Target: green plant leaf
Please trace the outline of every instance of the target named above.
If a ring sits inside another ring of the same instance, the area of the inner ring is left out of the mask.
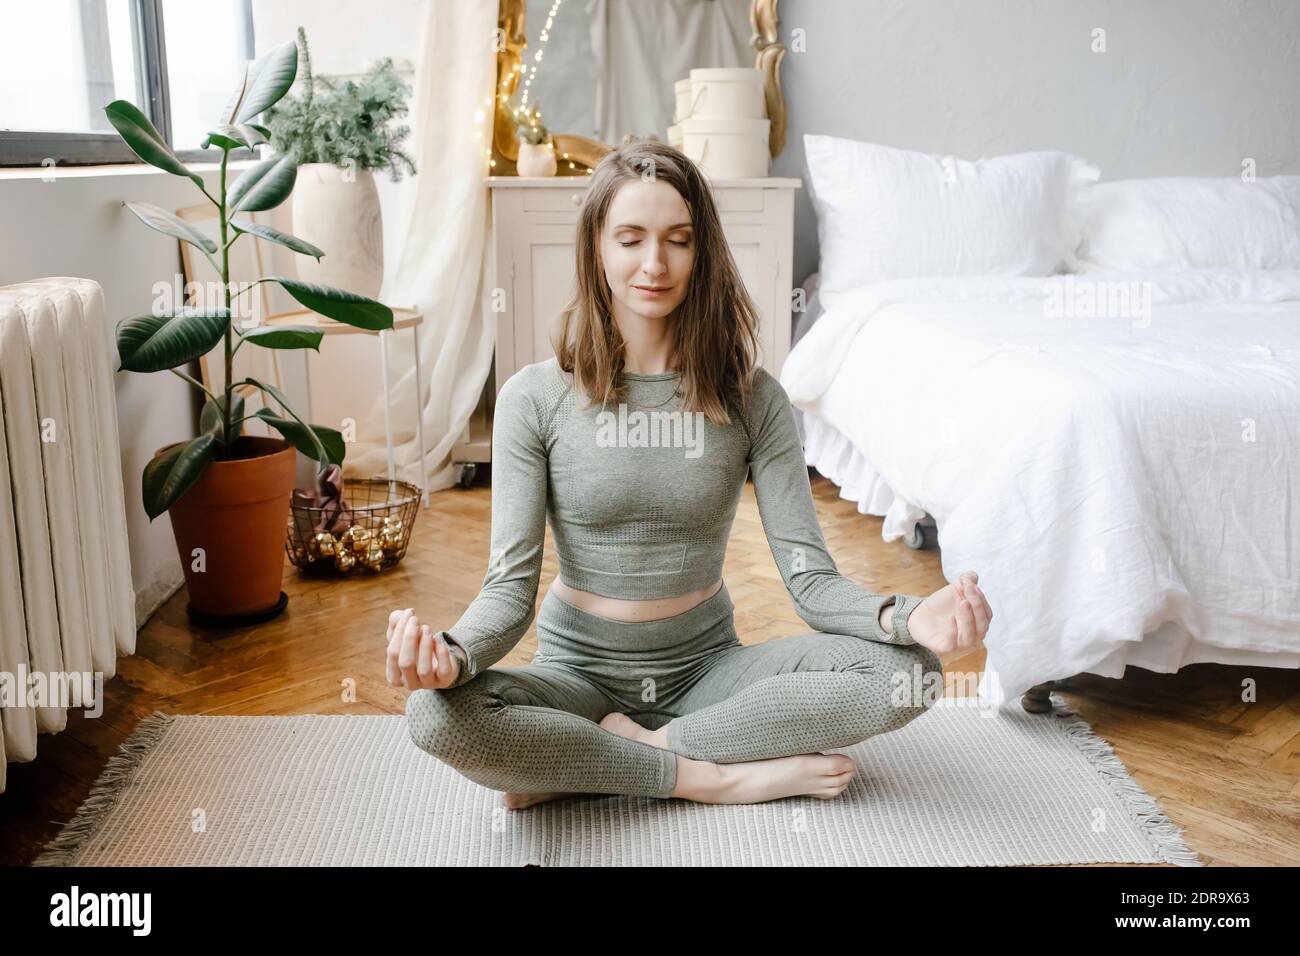
[[[168,147],[161,135],[144,114],[133,104],[125,100],[115,100],[103,108],[108,119],[129,147],[142,161],[175,175],[189,178],[202,189],[204,184],[201,176],[187,169]]]
[[[252,61],[246,61],[241,72],[239,84],[231,94],[220,115],[220,126],[231,125],[235,123],[236,117],[248,86],[248,79]]]
[[[291,155],[267,159],[245,170],[227,191],[227,211],[260,211],[272,209],[284,201],[291,194],[296,178],[297,164]]]
[[[314,431],[303,422],[300,417],[295,413],[282,392],[273,386],[259,381],[248,376],[245,381],[261,389],[271,395],[281,406],[285,412],[298,424],[304,427],[304,433],[311,442],[311,452],[303,452],[309,455],[314,452],[321,472],[327,469],[330,461],[323,445]],[[270,413],[274,418],[274,413]]]
[[[235,437],[238,437],[238,431],[228,439],[224,434],[224,420],[223,413],[225,405],[225,395],[220,395],[214,400],[208,398],[202,409],[200,419],[200,433],[211,433],[221,444],[226,444]],[[245,398],[236,391],[232,391],[233,398],[231,422],[237,422],[244,417]]]
[[[246,123],[280,100],[292,86],[297,73],[298,49],[296,41],[288,41],[253,61],[248,68],[246,82],[235,111],[228,122],[236,124]]]
[[[216,252],[218,247],[216,242],[206,236],[193,226],[164,209],[145,202],[125,202],[126,207],[142,221],[151,228],[166,235],[191,243],[210,254]]]
[[[207,149],[211,144],[223,149],[252,148],[269,140],[269,134],[263,132],[261,127],[250,124],[233,125],[223,124],[213,130],[209,131],[200,148]]]
[[[308,427],[296,421],[276,416],[270,409],[262,408],[253,415],[263,420],[280,432],[282,436],[307,457],[319,457],[321,447],[331,463],[342,465],[346,449],[342,434],[338,430],[314,424]],[[313,441],[312,431],[318,440]]]
[[[306,326],[286,325],[261,325],[241,333],[243,339],[265,348],[286,349],[310,348],[319,351],[319,346],[324,334],[321,330]]]
[[[205,433],[188,442],[180,444],[162,455],[151,460],[144,469],[142,480],[142,494],[145,510],[151,521],[164,512],[197,481],[213,454],[214,434]]]
[[[213,145],[224,150],[233,150],[239,148],[246,148],[247,144],[241,140],[215,130],[209,131],[199,148],[206,149]],[[235,127],[221,127],[225,129],[235,130]]]
[[[174,315],[158,316],[150,314],[126,319],[118,324],[116,333],[121,369],[138,372],[151,372],[172,369],[205,355],[222,339],[229,322],[229,313],[224,310],[210,311],[194,308],[186,308]]]
[[[288,278],[272,276],[265,280],[279,283],[294,299],[307,308],[322,315],[355,327],[370,330],[392,329],[393,325],[393,312],[391,308],[377,301],[344,290]]]
[[[324,251],[306,241],[263,224],[238,220],[231,220],[230,225],[238,232],[254,235],[258,237],[284,246],[298,253],[315,257],[318,261],[325,255]]]

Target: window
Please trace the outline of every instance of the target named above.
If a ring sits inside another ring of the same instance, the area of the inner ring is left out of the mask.
[[[192,0],[163,0],[162,4],[173,145],[178,150],[197,150],[237,87],[247,60],[253,58],[253,36],[251,0],[196,3]]]
[[[43,0],[39,3],[6,3],[0,33],[0,166],[27,166],[138,162],[103,115],[103,107],[115,99],[127,99],[140,108],[183,161],[214,161],[221,154],[199,147],[233,92],[254,49],[251,0]],[[232,155],[232,159],[250,155],[246,150]]]

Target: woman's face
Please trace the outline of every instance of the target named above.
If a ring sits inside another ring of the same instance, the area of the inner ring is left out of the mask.
[[[657,180],[649,182],[639,179],[623,183],[610,203],[600,239],[601,256],[617,319],[636,315],[648,319],[661,319],[670,315],[685,298],[695,257],[695,239],[689,211],[680,194],[667,182]]]

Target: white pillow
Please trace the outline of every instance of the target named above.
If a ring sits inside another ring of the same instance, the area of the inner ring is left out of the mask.
[[[828,294],[844,292],[868,283],[911,277],[978,275],[1050,275],[1072,260],[1081,225],[1075,217],[1075,192],[1098,179],[1098,168],[1060,151],[1030,152],[974,161],[910,151],[823,135],[804,135],[810,194],[818,220],[822,290]]]
[[[1276,176],[1246,182],[1236,178],[1160,178],[1125,180],[1092,185],[1081,192],[1080,203],[1084,229],[1079,255],[1083,268],[1140,271],[1215,269],[1300,269],[1300,176]]]

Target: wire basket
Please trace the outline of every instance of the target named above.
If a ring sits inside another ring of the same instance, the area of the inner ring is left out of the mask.
[[[334,516],[324,507],[291,503],[286,540],[286,551],[291,562],[303,572],[341,576],[363,571],[378,573],[396,565],[406,553],[413,525],[419,510],[420,490],[409,482],[379,478],[344,480],[343,499],[348,511],[328,529],[325,521]]]

